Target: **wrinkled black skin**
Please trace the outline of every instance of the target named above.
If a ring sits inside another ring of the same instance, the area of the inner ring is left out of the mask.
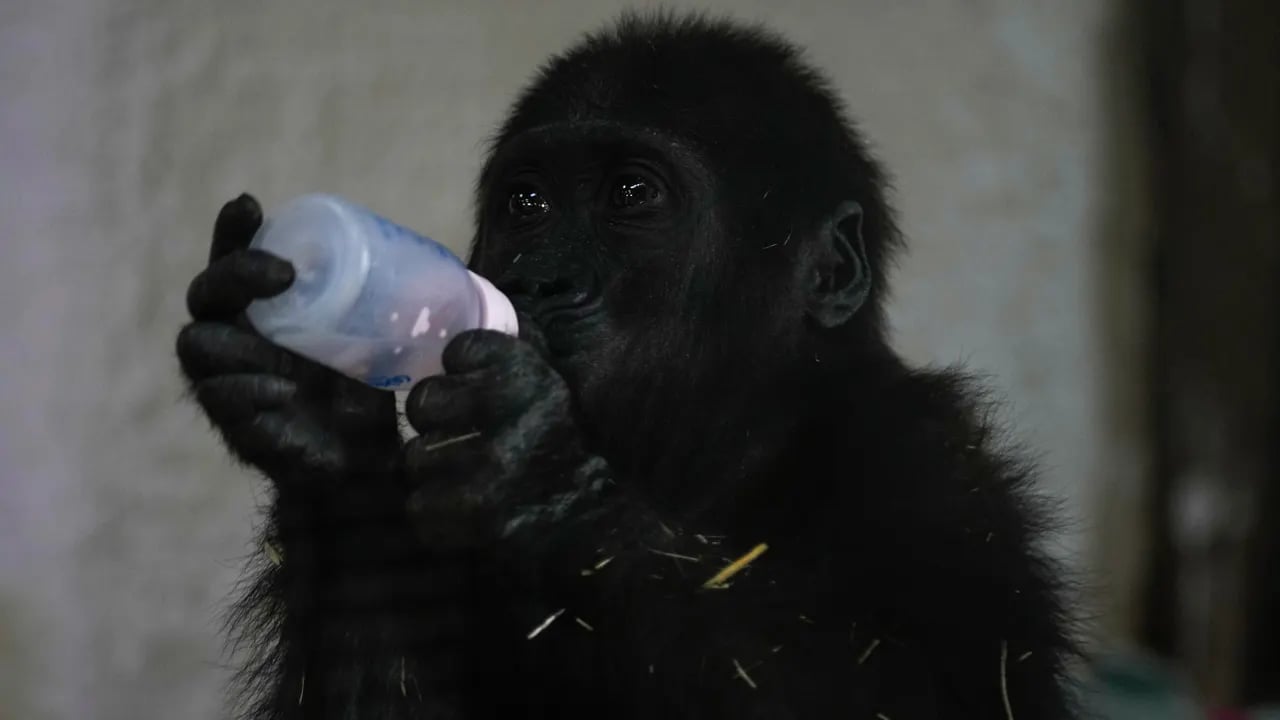
[[[247,195],[229,203],[217,219],[211,265],[193,281],[178,353],[197,398],[235,455],[266,473],[276,491],[266,538],[284,560],[265,568],[230,619],[239,641],[261,651],[242,674],[252,718],[893,718],[1006,718],[1046,720],[1071,717],[1063,670],[1072,655],[1060,571],[1033,546],[1049,526],[1026,464],[997,448],[980,393],[961,373],[909,369],[886,344],[881,308],[889,259],[898,242],[881,175],[820,78],[781,41],[761,31],[699,19],[631,17],[550,62],[516,106],[498,136],[479,182],[473,268],[511,294],[524,315],[520,340],[481,330],[458,336],[445,351],[446,374],[420,382],[407,399],[407,417],[421,436],[401,444],[392,399],[268,344],[242,321],[248,300],[280,292],[293,278],[288,263],[244,249],[262,214]],[[700,588],[713,573],[762,541],[770,548],[722,590]],[[641,173],[660,194],[632,207],[613,202],[619,180]],[[532,191],[546,201],[545,211],[521,218],[508,212],[511,193]],[[531,640],[526,635],[561,607],[566,611]]]

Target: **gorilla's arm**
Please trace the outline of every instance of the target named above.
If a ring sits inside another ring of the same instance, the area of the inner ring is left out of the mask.
[[[814,460],[826,476],[775,478],[779,487],[811,497],[812,521],[806,529],[781,537],[726,537],[666,515],[582,443],[562,380],[529,345],[491,332],[460,335],[445,353],[447,375],[426,380],[411,394],[406,410],[422,435],[408,445],[406,459],[414,490],[410,514],[430,547],[472,546],[497,559],[485,621],[496,634],[491,657],[512,657],[510,683],[535,716],[574,716],[567,708],[595,707],[614,716],[655,717],[818,717],[837,710],[892,717],[1002,717],[1006,700],[1035,720],[1062,717],[1056,680],[1065,645],[1056,622],[1053,584],[1024,550],[1030,529],[1012,491],[1023,479],[1015,466],[1001,464],[976,448],[983,441],[963,419],[905,437],[900,425],[859,441],[892,443],[888,456],[909,459],[901,466],[872,468],[879,482],[831,483],[835,457]],[[707,587],[708,580],[763,542],[770,546],[720,587]],[[968,460],[937,449],[960,447]]]
[[[233,647],[253,656],[239,673],[241,697],[248,718],[343,717],[372,705],[395,713],[423,707],[433,717],[456,718],[460,679],[455,671],[464,626],[457,618],[467,602],[473,565],[466,556],[422,547],[416,540],[405,513],[406,492],[399,463],[400,439],[393,396],[344,377],[267,341],[246,322],[243,311],[252,300],[277,294],[294,280],[289,263],[248,247],[263,217],[257,200],[244,194],[223,206],[215,224],[208,265],[191,282],[187,298],[192,319],[179,334],[176,351],[193,394],[234,455],[269,478],[273,495],[257,570],[228,619]]]

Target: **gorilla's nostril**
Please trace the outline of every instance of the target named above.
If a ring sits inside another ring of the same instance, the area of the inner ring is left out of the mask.
[[[553,280],[537,282],[534,292],[539,298],[545,299],[570,294],[574,288],[574,283],[566,278],[558,278]]]

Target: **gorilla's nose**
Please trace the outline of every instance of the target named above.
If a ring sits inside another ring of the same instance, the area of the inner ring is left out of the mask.
[[[523,295],[540,302],[556,299],[563,300],[572,299],[578,302],[585,302],[597,292],[599,285],[593,272],[581,267],[540,268],[515,266],[511,268],[496,285],[508,295]]]
[[[573,294],[575,283],[570,277],[556,277],[549,279],[536,279],[532,278],[523,280],[518,284],[521,292],[539,300],[544,300]]]
[[[549,274],[509,275],[496,285],[520,307],[526,308],[537,315],[565,310],[573,310],[591,304],[598,294],[598,284],[593,273],[584,272]]]
[[[547,278],[531,276],[510,276],[502,279],[496,286],[506,294],[513,297],[518,296],[534,301],[540,301],[572,293],[574,284],[570,277],[555,277]]]

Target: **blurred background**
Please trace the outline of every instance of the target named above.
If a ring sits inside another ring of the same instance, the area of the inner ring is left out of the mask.
[[[1072,523],[1053,546],[1086,580],[1082,612],[1098,661],[1082,676],[1101,715],[1115,718],[1242,717],[1233,710],[1280,701],[1280,395],[1280,4],[1270,0],[979,0],[928,2],[671,2],[766,22],[800,44],[831,77],[895,178],[896,201],[911,250],[900,264],[891,315],[899,349],[918,363],[965,362],[991,379],[1015,432],[1043,462],[1045,489],[1060,500]],[[271,206],[312,189],[338,192],[464,252],[470,237],[470,194],[482,147],[514,93],[546,57],[617,14],[614,0],[200,3],[183,0],[2,0],[0,15],[0,719],[223,718],[224,667],[217,622],[250,547],[264,485],[231,463],[182,391],[171,346],[184,317],[184,287],[204,262],[213,218],[222,202],[247,189]]]

